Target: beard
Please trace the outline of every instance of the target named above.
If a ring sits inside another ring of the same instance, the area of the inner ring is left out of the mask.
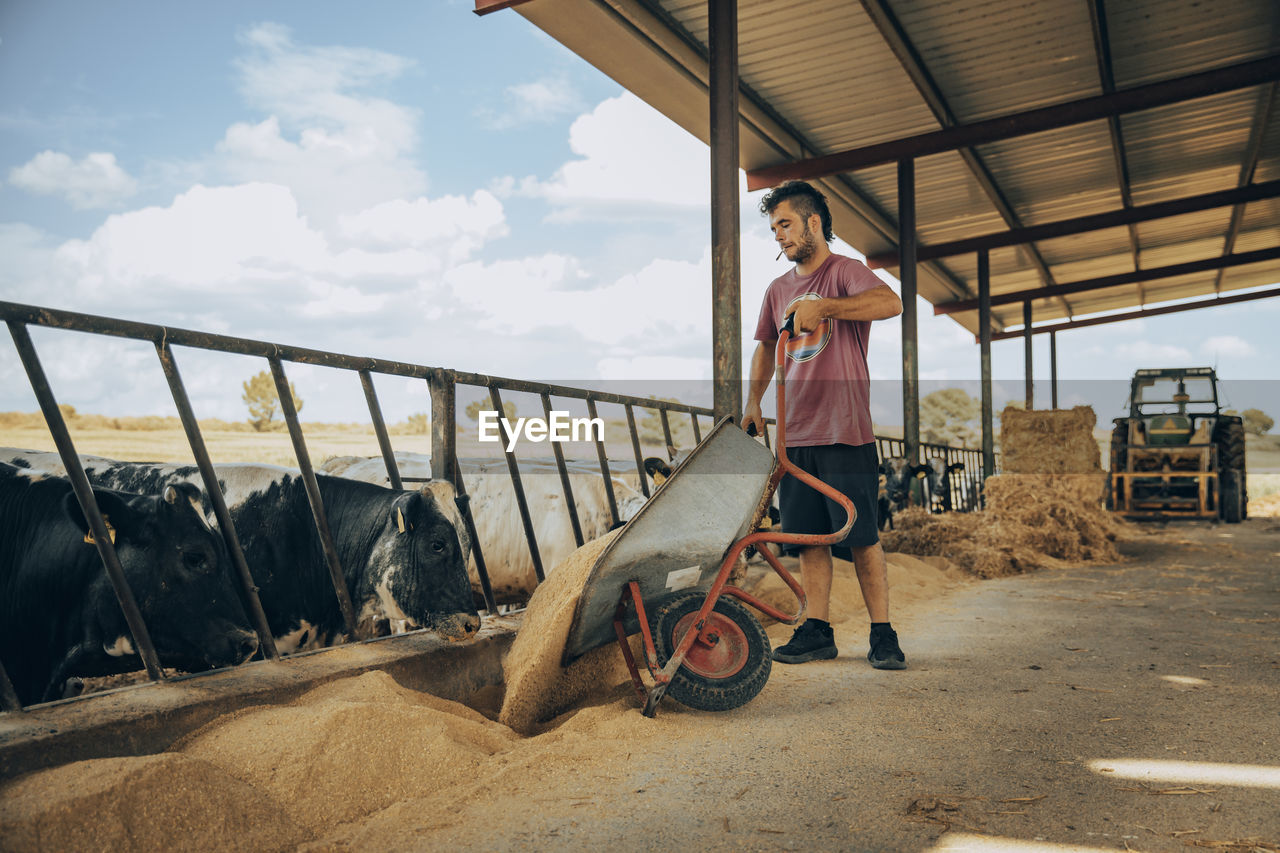
[[[789,261],[796,263],[805,263],[815,255],[817,248],[817,240],[806,222],[799,240],[793,248],[792,252],[787,255]]]

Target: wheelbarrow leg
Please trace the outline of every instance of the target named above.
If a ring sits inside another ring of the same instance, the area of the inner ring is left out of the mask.
[[[647,696],[647,690],[641,678],[625,629],[624,624],[628,600],[628,594],[625,590],[615,610],[614,626],[618,644],[621,650],[634,687],[641,701],[645,701]]]
[[[658,704],[667,691],[670,682],[669,675],[664,679],[656,666],[657,654],[638,583],[631,581],[626,586],[615,611],[614,625],[616,636],[635,689],[643,704],[642,714],[647,717],[655,717]],[[628,602],[634,606],[644,644],[650,672],[656,677],[654,687],[647,686],[642,679],[625,630],[624,622]]]

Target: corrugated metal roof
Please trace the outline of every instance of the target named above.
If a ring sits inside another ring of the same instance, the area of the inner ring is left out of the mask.
[[[1102,19],[1108,51],[1100,58],[1089,3],[1078,0],[864,0],[860,3],[739,1],[738,21],[742,166],[748,170],[912,137],[950,126],[995,118],[1242,63],[1280,53],[1280,4],[1273,0],[1128,0],[1106,4]],[[1280,87],[1271,82],[1123,115],[1114,121],[1095,120],[920,158],[916,162],[917,232],[924,245],[1122,209],[1126,192],[1134,206],[1159,202],[1280,178]],[[522,14],[705,141],[709,136],[706,102],[707,4],[704,0],[532,0],[516,7]],[[1010,293],[1217,257],[1227,250],[1231,207],[1136,224],[1136,253],[1126,226],[991,251],[992,294]],[[1033,300],[1035,322],[1280,282],[1280,260],[1257,264]],[[890,164],[817,179],[831,199],[837,234],[868,255],[894,249],[897,239],[897,168]],[[919,274],[919,294],[935,304],[971,297],[977,293],[976,264],[971,255],[923,263]],[[1235,253],[1280,247],[1280,199],[1248,203],[1232,248]],[[1022,304],[998,305],[992,314],[1001,327],[1022,325]],[[976,310],[951,315],[976,332]]]

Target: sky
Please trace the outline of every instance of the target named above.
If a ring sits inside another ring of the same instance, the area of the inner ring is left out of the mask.
[[[0,7],[0,292],[2,300],[340,352],[523,379],[675,396],[706,405],[711,365],[709,161],[708,148],[510,10],[477,18],[469,0],[356,4],[316,1],[188,3],[7,0]],[[1092,402],[1102,423],[1122,414],[1128,376],[1138,367],[1212,365],[1226,378],[1230,404],[1279,416],[1280,300],[1266,300],[1058,334],[1059,405]],[[36,328],[31,331],[55,395],[78,410],[118,416],[175,413],[152,346]],[[979,354],[972,335],[922,302],[918,311],[922,391],[957,385],[978,395]],[[241,383],[267,365],[259,360],[178,348],[175,354],[198,416],[244,420]],[[760,301],[769,280],[788,269],[742,181],[742,363],[748,364]],[[303,420],[347,421],[367,418],[357,378],[338,371],[286,364],[304,404]],[[869,355],[876,423],[901,424],[901,326],[892,320],[874,324]],[[11,340],[0,341],[0,412],[38,409]],[[992,345],[997,405],[1023,396],[1023,343],[1018,339]],[[430,409],[424,383],[377,378],[387,421]],[[1049,405],[1049,343],[1043,334],[1035,339],[1036,406]],[[836,251],[861,255],[837,239]]]

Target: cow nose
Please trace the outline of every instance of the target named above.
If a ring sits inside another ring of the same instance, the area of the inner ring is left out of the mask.
[[[458,641],[468,639],[477,633],[481,624],[481,619],[477,613],[455,613],[441,620],[436,627],[437,632],[450,641]]]

